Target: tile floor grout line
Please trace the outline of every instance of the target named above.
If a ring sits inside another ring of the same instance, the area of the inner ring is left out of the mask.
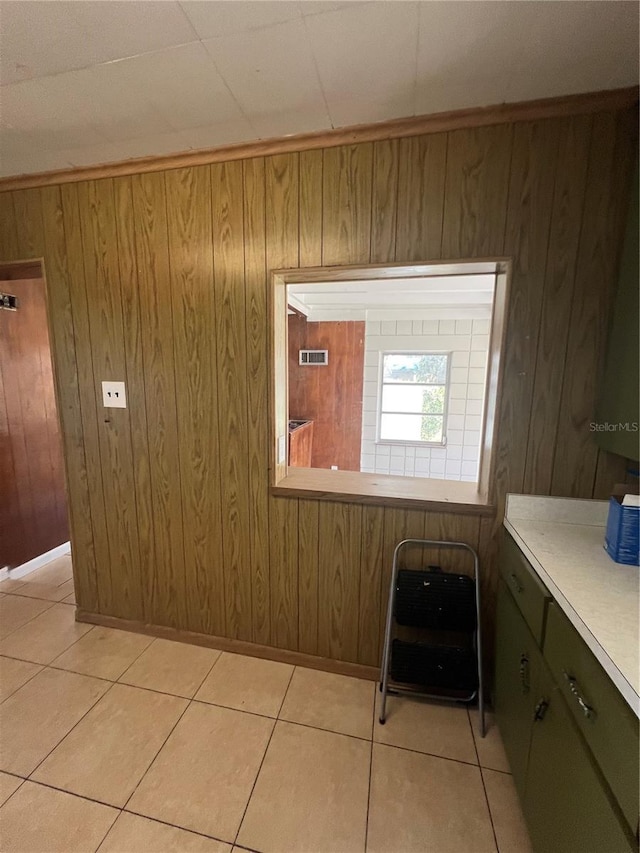
[[[102,626],[93,625],[91,629],[84,634],[70,646],[55,657],[51,663],[44,665],[54,669],[64,671],[73,672],[76,674],[108,681],[114,684],[119,683],[118,679],[111,679],[103,676],[91,675],[71,669],[66,669],[62,667],[54,665],[57,660],[65,654],[75,645],[91,634],[94,631]],[[153,639],[136,657],[125,671],[138,660],[138,659],[153,643]],[[109,631],[121,629],[116,629],[108,628]],[[133,632],[122,632],[128,634]],[[80,623],[84,625],[89,623]],[[134,635],[137,636],[144,636],[142,635]]]
[[[0,814],[2,810],[22,787],[27,780],[22,777],[17,777],[21,780],[18,786],[0,806]],[[12,776],[15,774],[11,774]]]
[[[490,821],[496,849],[496,853],[499,853],[500,849],[498,843],[497,835],[494,823],[493,816],[487,791],[484,776],[483,769],[484,768],[480,767],[480,772],[481,780]]]
[[[0,639],[0,645],[13,634],[17,631],[28,624],[35,619],[42,615],[49,610],[59,602],[51,602],[46,600],[50,606],[41,611],[37,614],[27,620],[21,625],[11,631]],[[38,600],[42,601],[42,599],[35,599],[28,597],[22,596],[20,597],[24,599],[30,601]]]
[[[38,666],[41,668],[28,677],[26,681],[12,691],[0,701],[0,706],[17,692],[39,674],[46,668],[46,665],[40,664],[36,664],[30,661],[23,661],[20,659],[10,658],[6,656],[0,655],[0,661],[3,657],[8,660],[17,660],[22,663],[28,663],[34,666]]]
[[[83,634],[72,642],[61,651],[53,659],[51,663],[66,652],[73,646],[83,638],[93,631],[98,626],[92,625]],[[0,642],[0,656],[10,657],[12,656],[5,653],[7,652],[3,652],[1,647],[5,640],[11,636],[16,632],[12,632],[12,633],[3,638]],[[36,619],[48,612],[53,608],[48,608],[33,618]],[[19,658],[13,658],[19,660],[23,660],[24,662],[35,663],[40,663],[35,661],[30,661],[25,659]],[[52,602],[52,607],[58,606],[62,602]],[[20,628],[25,627],[30,623],[25,623],[25,625]],[[45,666],[49,666],[49,664],[39,664]],[[89,623],[78,623],[84,625]],[[74,625],[78,624],[74,621]]]
[[[233,842],[190,828],[179,825],[157,817],[152,817],[125,807],[123,807],[121,811],[125,814],[129,814],[138,817],[170,827],[205,838],[210,839],[229,846],[232,847],[234,846]]]
[[[225,652],[221,650],[218,650],[218,654],[207,672],[196,689],[191,699],[192,701],[196,700],[196,696],[201,689],[204,683],[209,677]]]
[[[367,806],[366,811],[365,830],[364,849],[366,852],[368,845],[369,821],[371,796],[372,775],[373,753],[374,742],[372,738],[370,746],[370,753],[369,770],[368,783]],[[375,716],[375,709],[374,714]]]
[[[480,763],[480,759],[476,736],[471,713],[471,709],[467,706],[467,716],[471,731],[474,748],[478,762],[478,766],[480,771],[480,777],[490,821],[496,852],[499,853],[496,830],[494,824],[493,817],[484,778],[483,769]],[[485,721],[485,737],[487,732],[486,727],[486,718]]]
[[[294,665],[291,672],[287,686],[284,692],[276,718],[273,721],[273,725],[257,772],[252,785],[251,790],[240,820],[238,824],[238,828],[236,832],[232,846],[235,846],[240,832],[259,777],[275,731],[276,726],[279,721],[279,714],[281,713],[283,705],[297,667]]]
[[[292,670],[289,680],[277,713],[276,719],[279,720],[281,719],[281,714],[290,688],[298,666],[294,664]]]
[[[96,849],[94,853],[99,853],[100,849],[103,845],[111,831],[122,814],[122,809],[118,809],[118,813],[109,827],[106,832]]]
[[[170,730],[144,772],[136,784],[132,792],[122,807],[123,811],[125,809],[137,791],[140,785],[153,766],[159,755],[192,703],[192,700],[187,699],[185,707]],[[173,697],[176,698],[185,698],[183,697]]]
[[[66,603],[65,599],[73,593],[68,594],[59,599],[53,599],[42,596],[30,595],[26,595],[21,591],[15,591],[3,592],[0,588],[0,594],[8,596],[23,598],[35,601],[46,601],[53,604]],[[73,604],[68,602],[68,606],[76,606]]]
[[[152,638],[150,642],[139,652],[129,665],[125,667],[124,671],[117,676],[112,682],[117,684],[121,683],[120,680],[126,673],[153,644],[156,638]],[[125,634],[133,634],[133,632],[124,631]],[[119,629],[108,628],[109,631],[114,630],[118,631]],[[67,652],[63,652],[57,657],[60,657]],[[103,627],[95,625],[94,624],[94,628]],[[144,635],[134,635],[143,637]],[[93,677],[102,677],[100,676],[90,676]],[[87,674],[85,673],[77,673],[80,674]],[[105,679],[108,680],[113,680],[111,679]],[[57,660],[57,658],[53,661]]]
[[[369,767],[367,803],[365,829],[365,839],[364,850],[367,850],[369,826],[369,818],[371,794],[372,771],[373,757],[374,736],[378,699],[378,682],[374,683],[372,716],[371,731],[371,741]]]
[[[49,782],[27,778],[23,778],[23,781],[35,785],[69,795],[81,800],[87,801],[110,808],[119,812],[123,811],[123,807],[116,806],[111,803],[91,797],[87,795],[77,793],[73,791],[60,787]]]
[[[87,710],[44,757],[38,763],[26,778],[30,781],[36,781],[31,778],[33,775],[48,758],[52,754],[54,750],[58,748],[71,733],[97,704],[102,699],[110,692],[113,687],[113,683],[110,683],[110,685],[105,692],[98,697],[96,699]]]

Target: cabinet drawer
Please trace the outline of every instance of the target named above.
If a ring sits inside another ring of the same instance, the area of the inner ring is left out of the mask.
[[[547,607],[551,599],[551,595],[539,579],[509,534],[505,532],[500,562],[500,571],[505,582],[524,617],[537,643],[542,646]]]
[[[544,647],[544,656],[576,722],[631,828],[634,833],[638,826],[639,766],[639,745],[638,720],[602,667],[556,603],[549,606]]]

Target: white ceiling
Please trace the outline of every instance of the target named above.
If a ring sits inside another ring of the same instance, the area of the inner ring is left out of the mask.
[[[386,280],[360,280],[356,282],[322,282],[291,284],[287,286],[289,305],[307,316],[309,321],[346,320],[423,319],[422,310],[428,310],[432,319],[480,317],[490,316],[495,284],[495,274],[476,274],[472,275],[434,275]],[[460,313],[462,308],[478,310]]]
[[[107,162],[463,108],[633,85],[638,82],[638,3],[613,0],[489,2],[413,2],[393,0],[339,2],[244,0],[0,0],[0,174],[9,175]]]

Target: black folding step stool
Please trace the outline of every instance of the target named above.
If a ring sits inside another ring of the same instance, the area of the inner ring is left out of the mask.
[[[386,700],[389,692],[407,694],[439,699],[448,699],[468,703],[478,698],[481,737],[485,735],[484,702],[481,645],[479,561],[477,552],[464,542],[406,539],[398,543],[394,550],[381,673],[381,707],[379,720],[382,725],[386,720]],[[473,577],[430,569],[398,569],[401,552],[412,547],[465,550],[472,556],[474,564]],[[470,641],[462,644],[413,642],[392,638],[394,622],[404,626],[464,635]]]

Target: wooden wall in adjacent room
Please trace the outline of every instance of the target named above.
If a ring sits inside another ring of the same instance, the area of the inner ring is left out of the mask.
[[[289,418],[314,420],[312,467],[330,469],[334,464],[341,470],[360,471],[363,397],[365,321],[307,322],[306,318],[289,314]],[[323,366],[299,366],[297,351],[301,348],[328,350],[328,364]]]
[[[496,539],[506,492],[604,497],[624,462],[597,450],[588,429],[601,368],[628,192],[636,115],[626,111],[525,121],[144,174],[7,192],[0,195],[0,260],[44,257],[66,454],[78,602],[83,610],[255,642],[345,661],[377,664],[392,547],[404,536],[459,538],[479,547],[483,558],[486,627],[492,627]],[[498,519],[269,496],[267,363],[269,270],[288,267],[477,257],[514,257],[497,454]],[[104,413],[98,385],[103,378],[127,380],[128,408]]]

